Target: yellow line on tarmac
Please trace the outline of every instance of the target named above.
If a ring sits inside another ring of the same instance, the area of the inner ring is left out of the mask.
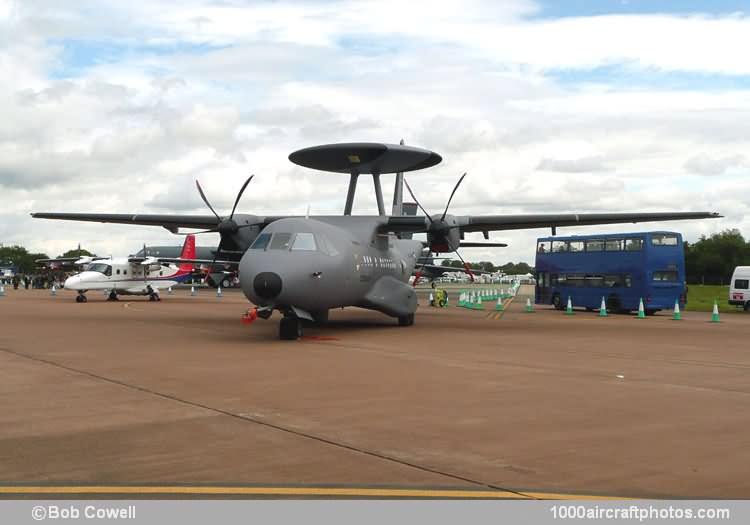
[[[83,495],[106,494],[152,494],[213,495],[278,496],[341,497],[392,498],[441,498],[476,499],[614,499],[606,496],[597,496],[535,492],[516,493],[499,490],[413,489],[351,487],[261,487],[211,486],[2,486],[0,490],[0,494],[23,494],[27,495],[44,494],[72,494]]]

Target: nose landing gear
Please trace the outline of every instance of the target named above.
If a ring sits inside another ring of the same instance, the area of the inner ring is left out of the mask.
[[[87,302],[87,298],[84,293],[83,291],[79,291],[78,295],[76,297],[75,301],[78,303],[85,303]]]
[[[279,331],[279,336],[280,340],[297,340],[303,336],[302,322],[299,318],[293,315],[286,315],[280,320]]]

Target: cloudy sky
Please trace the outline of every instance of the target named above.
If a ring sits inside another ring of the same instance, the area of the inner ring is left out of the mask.
[[[407,176],[425,208],[439,212],[461,172],[469,174],[453,201],[452,212],[471,214],[709,210],[726,215],[720,220],[558,230],[560,234],[668,228],[682,231],[688,240],[733,226],[750,235],[750,5],[745,1],[529,0],[439,2],[431,1],[162,1],[136,2],[0,0],[0,241],[55,255],[80,243],[101,254],[133,253],[141,243],[178,244],[180,239],[159,228],[31,220],[30,211],[205,213],[193,181],[199,179],[216,209],[226,214],[247,174],[256,173],[239,210],[259,214],[337,214],[342,212],[348,177],[305,170],[287,161],[290,151],[311,145],[349,141],[404,142],[439,152],[445,160],[438,167]],[[533,240],[549,231],[497,232],[491,238],[511,244],[506,250],[465,250],[468,260],[533,261]],[[369,184],[361,184],[354,213],[376,212]],[[387,203],[392,195],[392,175],[383,178]],[[210,245],[218,239],[204,234],[198,244]]]

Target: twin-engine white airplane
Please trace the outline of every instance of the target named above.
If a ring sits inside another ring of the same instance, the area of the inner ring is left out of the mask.
[[[77,291],[76,302],[87,302],[86,292],[90,290],[109,290],[108,300],[113,301],[118,299],[117,295],[147,295],[151,301],[160,301],[159,289],[173,286],[190,279],[194,263],[210,263],[212,261],[195,259],[195,235],[187,235],[179,258],[166,258],[147,256],[134,256],[119,258],[81,257],[75,264],[86,265],[84,271],[68,278],[64,284],[64,289]],[[46,262],[50,260],[39,260]]]

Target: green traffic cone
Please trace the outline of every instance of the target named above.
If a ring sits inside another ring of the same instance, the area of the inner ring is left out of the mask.
[[[504,307],[502,299],[498,297],[497,300],[495,308],[495,310],[500,312],[504,311]]]
[[[600,308],[599,317],[607,317],[607,313],[605,299],[603,295]]]
[[[639,308],[637,318],[640,319],[645,319],[646,317],[642,298],[640,298],[639,304]]]
[[[573,315],[574,313],[572,309],[572,303],[571,298],[569,295],[568,298],[565,314],[568,315]]]
[[[717,301],[715,300],[714,302],[712,314],[710,322],[718,323],[720,321]]]
[[[534,313],[533,305],[532,304],[529,298],[527,298],[526,306],[525,311],[527,313]]]
[[[673,317],[672,320],[676,320],[677,321],[681,320],[681,315],[679,305],[679,301],[676,299],[675,301]]]

